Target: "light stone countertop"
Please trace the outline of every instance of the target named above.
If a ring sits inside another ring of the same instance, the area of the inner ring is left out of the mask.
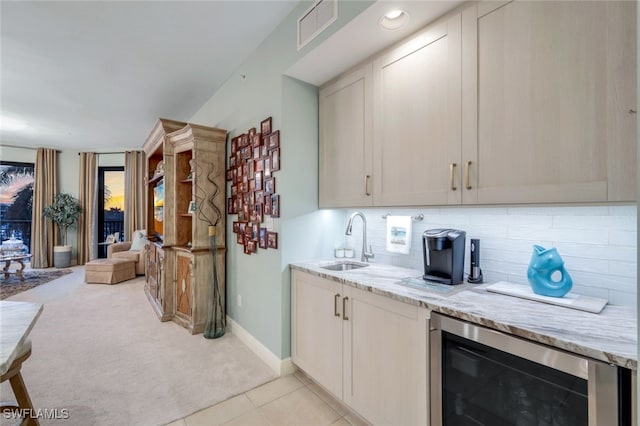
[[[345,261],[335,259],[291,263],[291,268],[410,304],[417,305],[450,316],[588,357],[637,371],[637,311],[631,307],[608,305],[598,314],[591,313],[529,300],[488,292],[485,287],[493,283],[475,284],[461,284],[453,287],[451,292],[443,293],[418,289],[398,284],[401,279],[409,277],[416,278],[422,276],[422,271],[372,263],[368,267],[347,271],[334,271],[323,269],[322,265]]]
[[[4,375],[8,370],[15,359],[19,348],[26,339],[43,309],[43,304],[23,302],[0,301],[0,374]]]

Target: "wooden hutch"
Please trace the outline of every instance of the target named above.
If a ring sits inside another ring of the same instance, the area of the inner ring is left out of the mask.
[[[212,258],[209,245],[208,226],[219,218],[216,228],[217,262],[218,279],[222,283],[223,301],[225,296],[225,188],[225,155],[226,131],[172,120],[159,119],[143,146],[147,159],[147,233],[149,240],[147,250],[145,292],[155,312],[162,321],[172,320],[195,334],[203,331],[206,318],[208,289],[212,278]]]

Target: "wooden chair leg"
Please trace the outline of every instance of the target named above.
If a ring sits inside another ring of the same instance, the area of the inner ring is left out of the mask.
[[[39,426],[39,421],[35,418],[31,417],[30,414],[35,414],[35,410],[21,375],[21,372],[19,372],[9,379],[13,391],[19,405],[20,409],[25,409],[27,410],[25,419],[23,419],[22,426]]]

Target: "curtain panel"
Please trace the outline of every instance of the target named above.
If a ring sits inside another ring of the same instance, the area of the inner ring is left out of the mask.
[[[146,223],[146,184],[145,180],[146,174],[146,159],[144,151],[125,151],[125,197],[124,220],[124,226],[125,240],[131,240],[133,236],[134,231],[140,229],[145,229]]]
[[[97,222],[96,218],[97,206],[97,181],[98,175],[97,158],[97,154],[92,152],[81,152],[80,156],[79,191],[79,200],[82,211],[78,221],[77,248],[77,260],[79,265],[83,265],[97,257]]]
[[[37,148],[36,161],[34,168],[33,202],[32,207],[31,266],[34,268],[45,268],[53,266],[53,247],[58,237],[58,233],[57,226],[43,217],[43,209],[53,203],[55,195],[57,194],[57,151],[53,149]]]

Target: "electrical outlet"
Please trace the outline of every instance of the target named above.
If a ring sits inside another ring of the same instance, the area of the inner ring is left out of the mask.
[[[242,299],[240,294],[238,294],[237,297],[237,303],[238,307],[241,307],[242,305]]]

